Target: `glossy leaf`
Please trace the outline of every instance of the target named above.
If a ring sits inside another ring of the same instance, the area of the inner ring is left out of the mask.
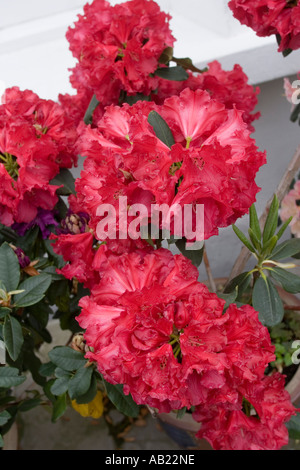
[[[105,381],[104,381],[106,389],[107,395],[110,400],[116,407],[120,412],[127,416],[136,418],[139,414],[139,406],[135,403],[130,395],[124,395],[123,390],[123,385],[113,385]]]
[[[51,361],[59,367],[67,371],[73,371],[78,369],[86,364],[87,360],[85,359],[83,354],[78,351],[76,351],[69,347],[65,346],[57,346],[51,350],[48,354]]]
[[[17,307],[22,307],[34,305],[44,298],[44,296],[51,283],[51,275],[41,274],[36,276],[30,277],[20,284],[19,289],[25,291],[21,293],[14,296],[14,302]]]
[[[149,124],[153,127],[155,134],[159,140],[160,140],[166,145],[170,148],[175,144],[175,141],[171,130],[165,120],[155,111],[151,111],[149,114],[148,119]]]
[[[188,73],[186,71],[183,67],[179,66],[174,66],[176,67],[171,67],[159,68],[156,70],[155,75],[163,79],[169,80],[172,81],[184,81],[188,79],[189,77]]]
[[[253,291],[252,302],[254,309],[259,312],[259,318],[262,323],[266,326],[271,327],[276,325],[280,323],[284,316],[284,309],[283,304],[275,287],[269,278],[260,277],[255,283]]]
[[[3,243],[0,248],[0,281],[2,281],[5,287],[7,292],[16,290],[19,284],[20,278],[20,267],[17,256],[14,251],[9,245],[8,243]]]
[[[21,325],[17,319],[12,316],[7,315],[4,322],[3,329],[4,342],[7,350],[12,360],[16,361],[21,351],[24,340],[22,329]]]
[[[291,293],[295,294],[300,293],[300,278],[299,276],[284,269],[277,267],[273,268],[272,269],[271,274],[272,278],[281,284],[285,291]]]

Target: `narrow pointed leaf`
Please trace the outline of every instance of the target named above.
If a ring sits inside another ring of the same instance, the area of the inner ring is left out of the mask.
[[[275,233],[278,223],[278,214],[279,206],[278,199],[275,195],[271,204],[268,215],[266,221],[263,233],[263,242],[264,244],[268,242],[273,236]]]
[[[234,225],[232,226],[235,233],[243,244],[253,253],[255,253],[255,250],[251,243],[248,239],[243,233],[237,226]]]
[[[253,204],[250,208],[249,214],[250,220],[250,227],[256,237],[260,242],[261,238],[261,230],[259,221],[255,205]]]

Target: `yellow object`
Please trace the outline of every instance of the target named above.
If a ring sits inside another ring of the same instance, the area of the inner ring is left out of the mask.
[[[101,417],[103,413],[104,409],[103,400],[103,396],[101,391],[98,391],[95,397],[90,403],[86,404],[79,404],[75,401],[77,400],[72,400],[72,406],[81,416],[86,417],[91,417],[95,419],[97,419]]]

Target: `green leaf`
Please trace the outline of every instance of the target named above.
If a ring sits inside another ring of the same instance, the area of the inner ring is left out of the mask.
[[[263,250],[262,252],[264,256],[264,257],[268,257],[274,250],[278,242],[278,237],[279,236],[275,235],[271,238],[270,238],[268,242],[263,246]]]
[[[99,102],[96,97],[94,94],[90,102],[87,110],[84,117],[84,123],[87,125],[92,124],[93,120],[93,114],[95,110],[99,104]]]
[[[159,64],[167,64],[172,60],[173,56],[173,48],[171,47],[167,47],[163,52],[160,57],[158,61]]]
[[[12,248],[5,242],[0,248],[0,279],[4,284],[7,291],[8,292],[16,290],[19,284],[20,278],[20,267],[17,256]]]
[[[0,307],[0,319],[5,317],[7,315],[11,313],[11,309],[4,307]]]
[[[266,221],[263,233],[263,244],[266,244],[274,235],[275,234],[278,223],[278,216],[279,204],[277,196],[275,195],[272,201]]]
[[[55,192],[59,195],[66,196],[76,193],[75,188],[75,180],[72,174],[68,169],[64,168],[61,168],[59,174],[57,174],[50,182],[51,185],[60,186],[64,186],[60,188]]]
[[[250,223],[250,227],[256,238],[260,241],[262,236],[261,231],[260,225],[256,209],[255,205],[253,204],[250,208],[249,213]]]
[[[262,323],[263,324],[269,327],[275,326],[281,322],[284,316],[284,309],[283,304],[276,289],[273,284],[268,278],[260,277],[255,283],[253,291],[252,302],[254,309],[259,312],[259,318]]]
[[[182,419],[185,415],[187,411],[187,407],[185,407],[177,411],[176,416],[177,419]]]
[[[120,412],[127,416],[135,418],[139,416],[139,406],[135,403],[130,395],[124,395],[123,390],[123,385],[113,385],[109,383],[104,380],[105,385],[106,389],[107,395],[110,400],[116,407]]]
[[[39,371],[40,375],[44,377],[49,377],[53,376],[54,372],[57,366],[50,361],[47,363],[45,363],[40,366]]]
[[[218,297],[224,300],[225,300],[224,310],[226,310],[231,304],[235,303],[236,300],[238,295],[238,286],[236,286],[236,289],[230,293],[229,294],[219,293],[218,292]]]
[[[3,448],[4,444],[3,438],[1,434],[0,435],[0,448]]]
[[[237,226],[233,225],[232,227],[235,233],[243,244],[253,253],[255,253],[255,250],[251,243],[243,233]]]
[[[69,376],[65,376],[55,380],[50,389],[51,393],[54,395],[59,396],[63,394],[68,391],[68,389],[70,378]]]
[[[259,239],[257,238],[255,234],[251,228],[249,228],[248,231],[250,239],[255,249],[259,251],[261,250],[261,243]]]
[[[169,80],[172,81],[184,81],[188,79],[189,77],[188,73],[186,71],[183,67],[179,66],[176,66],[172,67],[158,68],[155,73],[155,75],[163,79]]]
[[[127,95],[124,101],[124,102],[129,104],[131,106],[135,104],[139,101],[151,101],[151,97],[146,95],[140,94],[142,93],[138,93],[135,95],[131,95],[129,96]]]
[[[77,370],[74,376],[70,379],[69,384],[68,391],[71,399],[76,399],[81,396],[85,394],[89,390],[93,371],[93,367],[84,367]]]
[[[194,266],[198,267],[201,265],[203,257],[204,250],[204,246],[198,250],[188,250],[186,247],[186,240],[184,239],[180,239],[175,242],[176,245],[180,252],[193,263]]]
[[[52,420],[52,422],[56,422],[65,412],[67,407],[67,394],[65,393],[63,394],[57,398],[53,405]]]
[[[177,65],[182,66],[185,70],[189,70],[198,73],[203,73],[208,70],[208,68],[200,69],[195,66],[192,61],[189,57],[183,58],[178,58],[172,57],[172,61],[176,63]]]
[[[17,319],[12,316],[7,315],[4,322],[3,331],[4,340],[6,348],[12,360],[16,361],[21,351],[22,346],[24,341],[21,325]]]
[[[11,417],[11,415],[5,410],[1,412],[0,413],[0,426],[2,426],[8,422]]]
[[[290,118],[291,122],[296,122],[300,113],[300,102],[299,105],[298,103],[292,112]]]
[[[292,257],[300,252],[300,239],[295,238],[286,241],[278,245],[271,255],[271,259],[276,261],[291,257]]]
[[[278,267],[274,267],[271,272],[270,272],[273,279],[281,284],[285,291],[293,294],[300,293],[300,278],[299,276],[284,269]]]
[[[170,148],[175,144],[175,141],[172,132],[169,127],[165,120],[155,111],[151,111],[149,114],[148,119],[149,124],[153,127],[155,134],[159,140],[160,140],[166,145]]]
[[[278,240],[282,237],[289,225],[293,218],[292,215],[282,226],[277,233]]]
[[[18,369],[13,367],[6,366],[4,367],[0,367],[0,388],[9,388],[20,385],[22,383],[27,379],[23,376],[19,376],[19,371]]]
[[[233,291],[238,287],[238,294],[240,295],[249,287],[251,280],[251,274],[248,273],[250,272],[244,272],[239,275],[230,281],[224,290],[224,293],[227,294]]]
[[[86,393],[76,398],[76,402],[79,404],[87,404],[91,402],[95,397],[98,389],[97,386],[97,380],[94,373],[93,373],[91,381],[90,386]]]
[[[299,440],[300,438],[300,415],[298,412],[297,415],[293,416],[287,424],[286,422],[286,426],[289,432],[289,437],[292,439]]]
[[[59,367],[65,370],[69,371],[73,371],[78,369],[86,364],[87,360],[85,359],[83,354],[78,351],[76,351],[69,347],[65,346],[57,346],[48,353],[49,357],[51,361]]]
[[[39,398],[34,398],[26,400],[25,400],[20,403],[19,406],[19,411],[24,412],[29,411],[34,408],[40,405],[41,403],[41,399]]]
[[[19,289],[25,291],[21,293],[14,296],[14,302],[17,307],[24,307],[33,305],[37,303],[44,298],[45,293],[49,287],[52,279],[50,275],[45,274],[41,274],[36,276],[30,277],[20,284]]]

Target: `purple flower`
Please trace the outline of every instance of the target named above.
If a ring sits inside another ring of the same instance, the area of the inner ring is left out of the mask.
[[[23,237],[27,231],[36,226],[37,226],[41,229],[43,239],[47,239],[51,232],[48,227],[52,225],[58,226],[59,225],[55,218],[56,211],[52,211],[46,210],[39,208],[37,216],[29,223],[15,223],[12,227],[17,233],[21,237]]]

